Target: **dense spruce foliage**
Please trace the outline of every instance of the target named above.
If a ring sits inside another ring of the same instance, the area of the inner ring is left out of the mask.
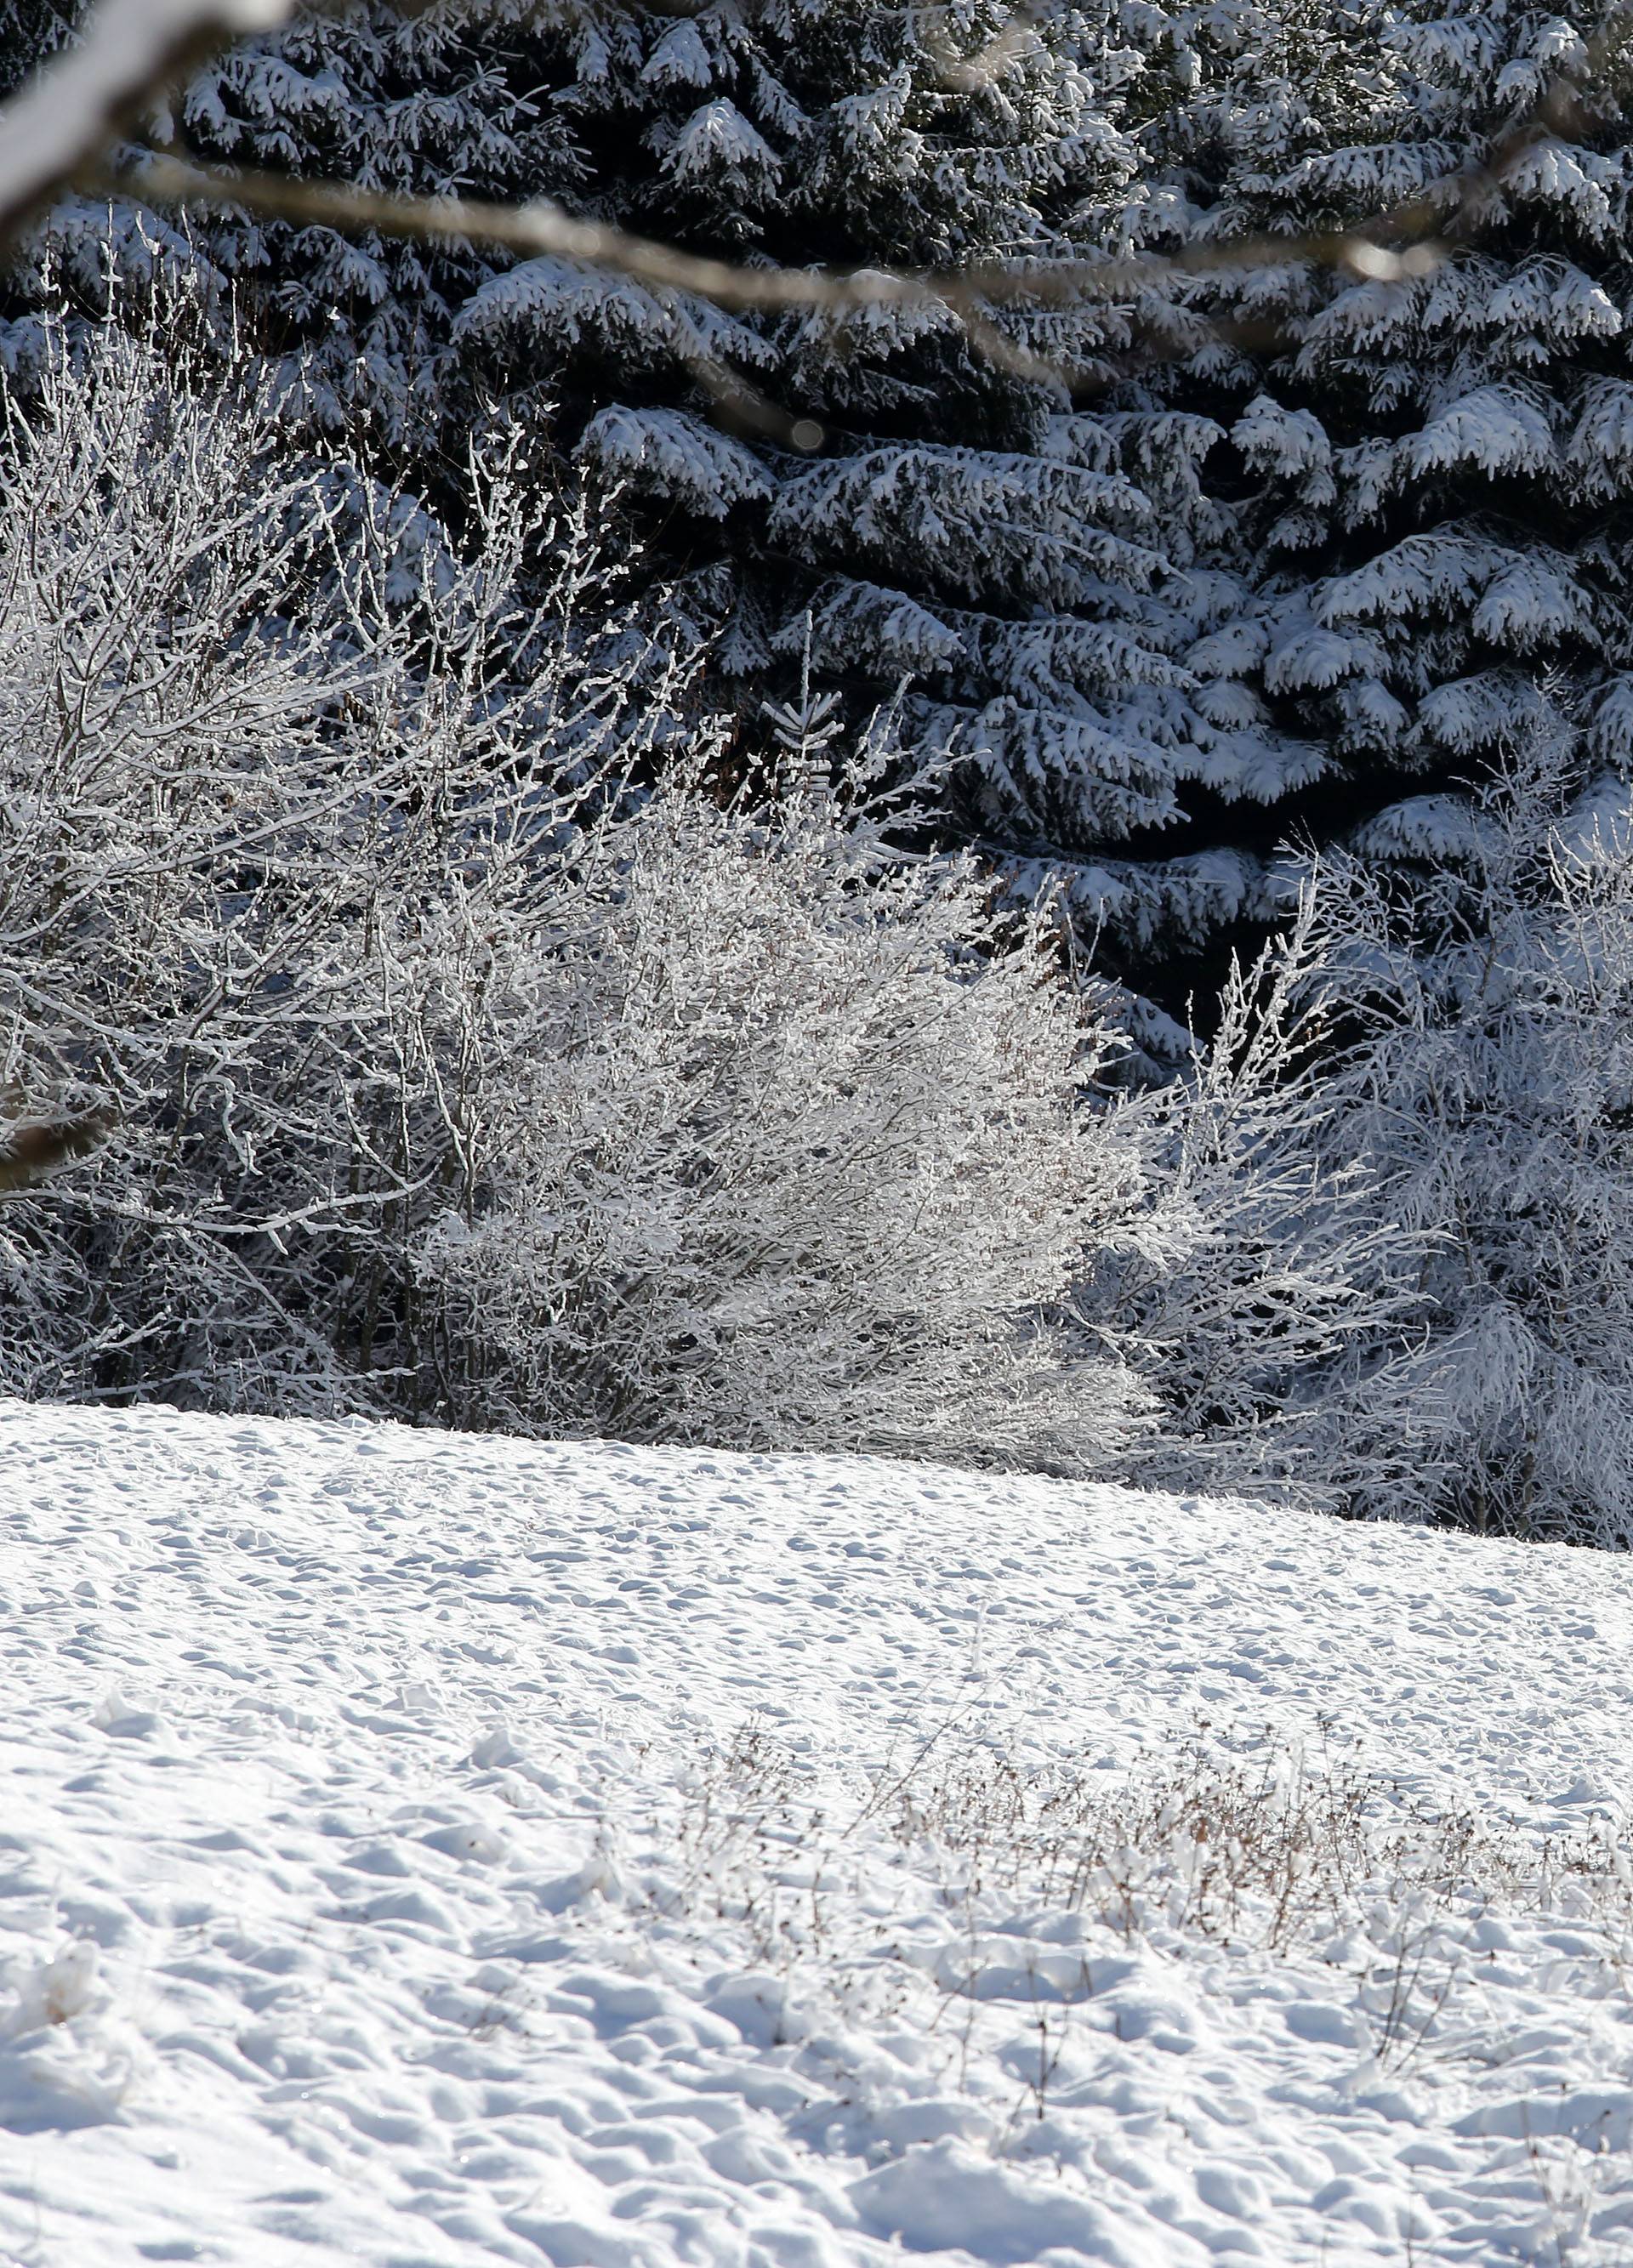
[[[1216,273],[1185,289],[1186,304],[1220,326],[1195,354],[1154,361],[1138,389],[1144,403],[1212,416],[1222,436],[1209,468],[1223,496],[1244,586],[1230,617],[1186,658],[1220,681],[1214,696],[1280,745],[1300,821],[1321,838],[1345,833],[1368,864],[1437,859],[1459,834],[1450,805],[1411,791],[1464,784],[1524,739],[1545,707],[1583,731],[1589,763],[1620,774],[1629,758],[1629,151],[1617,47],[1575,99],[1572,137],[1541,131],[1506,159],[1500,183],[1470,179],[1505,133],[1532,117],[1555,73],[1583,67],[1603,12],[1596,4],[1542,10],[1501,0],[1472,10],[1368,0],[1338,8],[1240,3],[1172,11],[1169,36],[1189,93],[1155,126],[1148,169],[1123,222],[1130,241],[1151,249],[1358,225],[1419,200],[1446,228],[1448,254],[1422,277],[1392,283],[1334,276],[1299,258]],[[1280,828],[1289,808],[1261,786],[1222,772],[1208,784],[1228,798],[1262,798]],[[1238,881],[1217,871],[1219,917],[1240,904]]]

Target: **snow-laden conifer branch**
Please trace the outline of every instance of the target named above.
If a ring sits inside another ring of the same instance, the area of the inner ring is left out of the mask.
[[[1533,107],[1501,135],[1483,161],[1356,228],[1234,239],[1134,259],[989,264],[922,273],[750,266],[693,253],[566,212],[548,199],[512,206],[457,197],[419,198],[373,191],[351,183],[298,180],[260,170],[213,168],[160,156],[115,172],[105,161],[121,128],[199,54],[285,19],[292,0],[103,0],[79,44],[0,114],[0,236],[15,230],[69,181],[158,203],[234,206],[268,218],[418,239],[459,239],[527,257],[559,256],[736,310],[950,307],[979,350],[1008,364],[1017,351],[983,313],[994,306],[1059,306],[1221,269],[1298,260],[1369,280],[1393,280],[1424,273],[1538,139],[1565,130],[1580,117],[1595,87],[1607,92],[1629,11],[1624,4],[1552,75]],[[1002,77],[1031,30],[1037,7],[1025,5],[972,61],[948,60],[950,84]]]

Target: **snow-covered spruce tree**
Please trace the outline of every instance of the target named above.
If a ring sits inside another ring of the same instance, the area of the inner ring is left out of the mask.
[[[1072,899],[1105,963],[1151,970],[1235,917],[1264,912],[1258,865],[1228,850],[1167,858],[1164,849],[1223,798],[1275,802],[1319,772],[1319,755],[1243,691],[1227,631],[1251,597],[1234,517],[1207,488],[1207,463],[1223,435],[1212,417],[1142,397],[1105,408],[1121,372],[1196,339],[1195,319],[1154,290],[1137,308],[1089,292],[1070,305],[993,308],[991,328],[1034,358],[1032,376],[984,357],[953,318],[918,311],[731,320],[552,261],[526,261],[483,285],[455,323],[458,344],[500,391],[539,379],[564,406],[558,431],[593,477],[621,479],[652,504],[647,537],[684,569],[700,616],[723,624],[720,664],[747,730],[806,658],[856,720],[899,688],[906,737],[920,755],[945,755],[952,828],[1001,863],[1037,850],[1074,853]],[[1107,4],[1044,11],[1019,31],[1007,0],[969,0],[925,11],[779,0],[753,10],[595,18],[596,44],[563,50],[552,85],[581,126],[590,165],[579,195],[594,213],[744,257],[913,267],[1053,260],[1111,249],[1147,165],[1140,137],[1170,97],[1171,55],[1143,10]],[[809,457],[750,430],[721,431],[698,360],[730,367],[824,438]],[[1152,1017],[1141,1028],[1159,1057],[1180,1035]],[[1023,897],[1052,887],[1044,870],[1020,867]],[[979,67],[996,40],[1003,65]]]
[[[803,649],[854,695],[908,676],[919,729],[964,755],[962,821],[988,843],[1075,853],[1023,871],[1023,887],[1060,874],[1104,958],[1160,968],[1171,1002],[1184,991],[1186,952],[1275,909],[1269,856],[1293,823],[1323,836],[1498,754],[1524,720],[1534,671],[1560,666],[1594,695],[1593,732],[1607,756],[1623,734],[1625,485],[1619,429],[1625,311],[1622,106],[1614,88],[1585,94],[1569,136],[1544,134],[1457,214],[1451,257],[1422,279],[1379,284],[1301,257],[1148,290],[1131,304],[1013,318],[1013,335],[1090,382],[1079,409],[1009,376],[990,381],[1024,446],[993,453],[1001,432],[933,360],[923,318],[746,325],[778,350],[757,366],[768,392],[825,423],[830,444],[809,468],[757,447],[768,492],[693,453],[694,427],[646,416],[637,379],[580,442],[697,523],[720,497],[727,553],[764,545],[832,571],[825,581],[758,578],[772,603],[730,617],[746,706],[774,653]],[[964,173],[965,219],[928,227],[937,210],[878,125],[880,98],[836,103],[805,65],[841,26],[848,73],[881,89],[886,53],[870,20],[812,9],[776,69],[814,125],[866,115],[871,132],[809,178],[848,180],[868,211],[882,167],[917,228],[869,242],[822,214],[787,170],[762,169],[787,219],[780,236],[713,137],[725,97],[776,156],[784,148],[710,30],[662,33],[632,90],[610,72],[593,101],[664,150],[682,148],[700,233],[773,254],[911,260],[1097,248],[1108,254],[1363,226],[1418,193],[1450,214],[1466,178],[1562,69],[1584,64],[1600,11],[1360,0],[1336,11],[1305,0],[1208,0],[1208,4],[1050,18],[1094,92],[1074,130],[1105,154],[1084,167],[1034,105],[1026,233],[983,175]],[[527,268],[485,286],[461,322],[469,339],[536,338],[564,313],[559,271],[535,269],[532,317],[518,306]],[[654,226],[673,210],[676,177],[598,160],[591,187],[605,210]],[[924,137],[972,112],[940,63],[917,57],[905,122]],[[1054,148],[1069,195],[1038,188],[1039,156]],[[595,300],[632,320],[626,294],[595,284]]]
[[[1064,389],[1000,369],[974,348],[952,314],[887,312],[722,321],[698,306],[671,313],[646,294],[547,262],[527,262],[484,287],[460,319],[459,338],[506,384],[554,357],[586,466],[645,491],[728,627],[721,656],[746,721],[805,655],[859,714],[905,681],[905,726],[920,750],[951,754],[964,825],[1026,840],[1119,841],[1177,815],[1172,739],[1156,712],[1175,701],[1170,555],[1185,555],[1189,432],[1176,423],[1161,438],[1072,414]],[[1128,58],[1108,18],[1077,10],[1047,11],[994,72],[971,66],[1011,24],[1004,0],[970,0],[929,11],[780,0],[753,11],[622,18],[617,65],[562,83],[595,161],[585,188],[592,210],[691,242],[786,262],[955,267],[994,259],[1046,261],[1069,251],[1077,208],[1121,189],[1138,161],[1113,116]],[[1127,337],[1121,312],[1089,298],[1074,309],[995,314],[999,331],[1077,372],[1098,375]],[[824,438],[815,456],[717,430],[694,371],[700,352],[733,367]]]
[[[1092,1465],[1138,1425],[1145,1393],[1065,1308],[1071,1276],[1097,1242],[1126,1232],[1139,1189],[1139,1151],[1076,1107],[1096,1041],[1030,932],[994,934],[986,887],[958,861],[900,859],[867,823],[842,824],[826,784],[823,728],[791,729],[786,800],[769,815],[722,808],[706,791],[710,737],[684,670],[639,678],[584,527],[532,530],[504,482],[473,478],[469,558],[338,458],[290,462],[264,399],[184,395],[151,350],[114,330],[48,357],[30,420],[10,418],[1,521],[0,1077],[37,1111],[102,1110],[112,1129],[97,1156],[0,1207],[0,1378],[8,1388],[314,1412],[343,1409],[634,1436],[868,1447]],[[643,802],[614,793],[618,779],[683,732],[695,778]],[[549,607],[519,600],[518,563],[528,545],[557,559]]]
[[[1598,58],[1598,77],[1507,159],[1500,183],[1467,181],[1504,135],[1531,117],[1555,73],[1582,69],[1607,13],[1597,3],[1541,8],[1511,0],[1449,10],[1431,0],[1211,0],[1150,18],[1180,98],[1151,122],[1147,166],[1107,240],[1148,249],[1356,226],[1419,198],[1445,217],[1448,254],[1430,274],[1393,282],[1334,273],[1298,256],[1201,277],[1179,296],[1220,327],[1112,398],[1133,410],[1208,416],[1228,439],[1207,471],[1226,532],[1208,563],[1236,585],[1216,625],[1183,658],[1208,684],[1203,705],[1272,739],[1282,754],[1256,770],[1221,761],[1198,784],[1241,809],[1267,805],[1259,847],[1269,853],[1292,818],[1325,837],[1393,806],[1368,838],[1373,857],[1434,848],[1412,829],[1440,824],[1441,806],[1414,791],[1468,778],[1524,733],[1540,674],[1562,673],[1599,761],[1624,767],[1633,744],[1627,580],[1633,541],[1625,40]],[[1208,853],[1168,868],[1179,920],[1264,906],[1264,863],[1233,817],[1244,857],[1233,864]],[[1091,909],[1105,899],[1105,873],[1092,868],[1067,884]],[[1152,868],[1128,886],[1160,902],[1163,869]]]

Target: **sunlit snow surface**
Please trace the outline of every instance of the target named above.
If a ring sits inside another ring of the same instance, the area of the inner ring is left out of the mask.
[[[56,2268],[191,2258],[251,2264],[559,2263],[561,2268],[809,2268],[894,2260],[1152,2264],[1633,2259],[1633,1967],[1600,1905],[1474,1896],[1445,1910],[1404,2022],[1388,2021],[1385,1914],[1275,1947],[1170,1926],[1156,1896],[1132,1931],[1085,1905],[1004,1889],[1002,1861],[901,1830],[897,1797],[963,1757],[1120,1785],[1194,1729],[1243,1755],[1341,1754],[1410,1808],[1467,1805],[1533,1837],[1620,1824],[1633,1778],[1633,1572],[1626,1561],[876,1462],[563,1448],[373,1428],[4,1407],[4,1772],[0,1822],[0,2258]]]

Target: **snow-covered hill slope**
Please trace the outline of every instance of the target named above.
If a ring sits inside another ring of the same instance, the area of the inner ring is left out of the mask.
[[[166,2260],[465,2268],[501,2261],[585,2268],[839,2268],[900,2259],[1190,2268],[1190,2264],[1633,2259],[1633,1898],[1618,1841],[1633,1780],[1633,1573],[1625,1561],[884,1463],[563,1448],[370,1428],[6,1408],[0,1411],[5,1666],[0,1867],[0,2258],[52,2268]]]

